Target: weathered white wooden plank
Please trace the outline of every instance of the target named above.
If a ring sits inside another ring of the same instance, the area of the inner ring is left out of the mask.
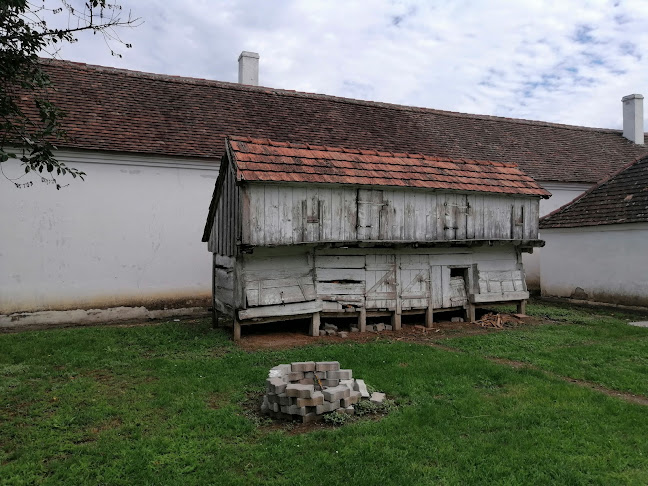
[[[339,269],[331,268],[317,268],[316,272],[318,281],[336,281],[349,280],[361,282],[365,280],[365,270],[356,268]]]
[[[292,187],[288,186],[279,186],[278,197],[278,210],[279,214],[278,227],[278,233],[277,244],[291,244],[294,242],[293,237],[293,225],[292,221],[293,199],[293,194]]]
[[[504,301],[524,300],[529,298],[529,292],[509,292],[503,293],[499,292],[501,293],[474,294],[470,296],[472,302],[477,303],[497,302]]]
[[[319,188],[320,214],[320,234],[319,241],[333,241],[332,234],[332,227],[334,223],[332,209],[332,187]]]
[[[338,283],[317,281],[317,294],[344,295],[358,295],[363,296],[365,289],[365,283]]]
[[[239,319],[249,319],[275,316],[304,314],[318,312],[322,310],[322,303],[318,301],[310,301],[312,302],[291,303],[291,304],[267,306],[263,307],[257,307],[239,311]]]
[[[265,237],[266,244],[280,244],[280,222],[279,199],[279,186],[269,184],[265,186],[265,209],[264,213]]]
[[[432,293],[432,300],[434,308],[438,309],[443,307],[443,285],[441,267],[440,265],[432,265],[430,268],[431,279]]]
[[[251,230],[250,239],[251,244],[256,245],[265,245],[265,186],[253,184],[246,187],[250,197],[250,226]]]
[[[362,255],[316,255],[316,266],[319,268],[365,268],[365,257]]]
[[[455,209],[455,225],[456,229],[455,234],[455,240],[465,240],[467,231],[467,217],[468,205],[467,196],[462,194],[458,194],[455,199],[457,207]]]
[[[331,191],[331,210],[330,230],[328,233],[328,241],[345,241],[345,236],[344,227],[345,223],[344,218],[344,193],[349,189],[341,188],[333,188]]]
[[[358,216],[357,191],[352,189],[344,189],[343,194],[344,194],[343,209],[343,227],[344,236],[343,241],[353,241],[359,239],[358,234]]]
[[[448,307],[452,307],[450,283],[450,268],[446,266],[441,266],[442,284],[442,297],[443,307],[447,308]]]
[[[311,242],[319,241],[320,237],[321,219],[321,204],[319,198],[319,191],[317,187],[306,187],[306,221],[304,241]]]
[[[306,190],[302,187],[292,187],[292,227],[293,231],[292,240],[295,243],[300,243],[304,241],[306,224],[306,217],[304,210],[306,206]]]

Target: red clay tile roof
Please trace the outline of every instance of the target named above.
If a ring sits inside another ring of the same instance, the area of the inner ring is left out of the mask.
[[[372,150],[349,149],[307,144],[301,144],[232,136],[227,139],[229,152],[236,168],[237,180],[251,182],[280,182],[325,183],[405,187],[482,192],[549,197],[550,193],[542,188],[513,164],[429,156],[418,154],[395,153]]]
[[[540,221],[540,228],[578,227],[630,223],[648,222],[648,156],[631,163],[625,168],[600,183],[576,199],[544,217]]]
[[[455,159],[472,159],[515,163],[536,180],[571,182],[597,182],[641,154],[644,149],[623,138],[620,131],[588,128],[487,116],[471,115],[260,87],[243,86],[238,84],[152,74],[62,61],[43,61],[54,85],[50,98],[69,114],[63,123],[74,140],[58,146],[71,148],[214,158],[217,162],[223,154],[225,134],[240,135],[340,147],[357,147],[391,152],[416,153]]]

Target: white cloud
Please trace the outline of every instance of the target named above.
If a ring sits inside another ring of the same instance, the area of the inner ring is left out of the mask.
[[[427,1],[257,1],[124,0],[121,4],[146,22],[138,28],[122,32],[122,37],[134,45],[121,59],[112,57],[100,39],[88,37],[62,51],[62,58],[139,70],[231,81],[236,80],[238,54],[243,50],[258,51],[261,56],[261,83],[268,86],[473,113],[509,116],[591,126],[620,128],[622,95],[643,91],[648,78],[648,64],[643,60],[648,42],[648,3],[640,1],[594,1],[588,2],[542,1],[512,2],[507,0],[435,2]]]

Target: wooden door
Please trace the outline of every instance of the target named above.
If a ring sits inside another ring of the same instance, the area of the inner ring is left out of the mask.
[[[397,268],[395,255],[378,254],[378,255],[366,255],[366,281],[365,285],[366,305],[366,309],[387,309],[394,310],[397,306]]]
[[[358,189],[357,206],[358,220],[357,227],[357,240],[378,240],[380,237],[380,221],[381,213],[384,203],[382,190],[362,189]]]
[[[403,310],[428,308],[429,304],[431,286],[430,281],[430,271],[429,258],[427,254],[415,255],[406,255],[399,255],[398,287],[400,292],[401,306]]]

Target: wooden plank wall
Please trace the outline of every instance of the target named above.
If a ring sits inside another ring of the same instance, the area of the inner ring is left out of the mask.
[[[249,184],[244,188],[243,243],[253,245],[284,245],[308,242],[365,241],[432,241],[494,239],[537,239],[539,202],[538,198],[428,191],[411,189],[360,189],[348,187],[317,185],[297,186],[278,184]]]
[[[209,251],[216,254],[230,257],[236,255],[236,242],[241,238],[242,224],[241,198],[242,194],[240,187],[236,185],[235,176],[229,167],[228,162],[223,162],[220,169],[224,171],[222,180],[220,174],[217,183],[221,185],[219,195],[220,195],[214,215],[214,221],[210,235],[208,246]]]

